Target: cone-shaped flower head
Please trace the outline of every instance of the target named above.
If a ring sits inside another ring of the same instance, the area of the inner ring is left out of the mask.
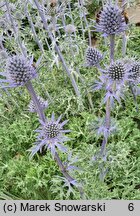
[[[8,79],[6,80],[1,80],[1,82],[5,82],[9,83],[9,87],[23,86],[24,85],[29,81],[37,76],[36,70],[32,65],[32,58],[30,61],[24,57],[22,56],[14,55],[16,56],[11,57],[7,59],[6,70],[6,71],[7,72],[3,73],[0,74],[4,76]]]
[[[117,61],[119,62],[115,62],[110,65],[108,69],[108,77],[112,82],[114,81],[119,82],[123,82],[125,79],[127,75],[127,71],[125,66],[126,65],[122,63],[124,62]]]
[[[0,59],[7,59],[8,57],[8,55],[6,51],[5,50],[1,50],[0,53]]]
[[[74,25],[70,24],[65,27],[65,32],[69,34],[71,34],[75,32],[76,32],[76,27]]]
[[[108,99],[109,97],[110,99],[110,104],[112,108],[114,105],[114,99],[118,101],[119,104],[121,101],[121,99],[124,99],[124,95],[125,85],[127,82],[128,81],[130,81],[128,74],[129,67],[127,67],[127,65],[124,61],[120,60],[119,60],[115,62],[113,62],[108,66],[106,70],[102,70],[101,68],[102,75],[100,77],[100,82],[96,82],[95,86],[93,86],[95,90],[96,89],[106,89],[107,91],[105,96],[103,100],[103,103],[106,103]]]
[[[39,138],[38,139],[35,146],[30,149],[31,153],[31,157],[39,151],[42,151],[43,146],[44,147],[50,149],[53,156],[54,156],[56,151],[56,147],[63,152],[66,152],[67,150],[67,148],[62,144],[66,141],[70,139],[64,135],[66,132],[70,132],[70,130],[64,130],[63,127],[68,121],[68,120],[65,121],[61,123],[60,124],[61,116],[57,119],[59,120],[55,120],[54,114],[52,114],[51,120],[46,120],[46,122],[42,122],[41,120],[41,127],[35,131],[39,133],[39,134],[37,138]]]
[[[43,110],[47,108],[48,106],[48,101],[45,101],[42,97],[38,96],[37,98],[42,109]],[[37,112],[37,110],[33,101],[34,100],[31,100],[29,106],[29,111],[32,112]]]
[[[109,4],[107,3],[104,7],[102,11],[101,12],[99,22],[96,26],[96,30],[103,33],[103,36],[107,36],[111,35],[118,34],[125,31],[127,26],[125,22],[124,16],[122,14],[122,10],[115,4]]]
[[[130,79],[131,80],[135,82],[140,82],[140,63],[138,62],[133,62],[130,67],[129,73],[129,77]]]
[[[93,47],[88,47],[86,51],[86,60],[87,66],[98,66],[100,62],[103,58],[102,53],[101,55],[100,51]]]

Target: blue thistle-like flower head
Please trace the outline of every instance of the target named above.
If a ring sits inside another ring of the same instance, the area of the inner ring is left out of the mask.
[[[126,65],[121,61],[117,61],[112,63],[111,63],[107,71],[107,75],[108,79],[112,82],[120,83],[120,84],[127,80],[128,76],[128,71]]]
[[[11,57],[7,59],[6,68],[6,72],[4,73],[0,73],[0,75],[4,76],[8,79],[6,80],[2,79],[1,82],[5,82],[9,83],[9,86],[6,87],[12,87],[23,86],[29,81],[37,76],[36,70],[32,65],[32,58],[30,61],[24,57],[22,56],[14,55],[16,56]]]
[[[43,147],[50,149],[53,156],[54,156],[56,151],[56,147],[63,152],[67,152],[67,148],[65,147],[64,147],[63,143],[68,140],[70,139],[64,135],[66,134],[64,133],[70,132],[70,130],[64,130],[63,127],[68,121],[68,120],[63,121],[65,122],[60,123],[61,117],[61,115],[56,121],[53,113],[51,119],[52,120],[48,120],[47,118],[46,122],[39,121],[41,122],[41,124],[40,128],[35,131],[39,133],[39,134],[37,138],[38,139],[35,146],[34,146],[30,149],[31,153],[31,157],[32,157],[39,151],[41,152]]]
[[[134,82],[135,83],[139,83],[140,81],[140,62],[132,62],[130,66],[130,70],[128,71],[130,80]]]
[[[86,51],[86,60],[87,66],[98,66],[100,62],[103,58],[103,56],[100,52],[100,51],[93,47],[88,47]]]
[[[76,32],[76,27],[74,25],[70,24],[65,27],[65,32],[69,34],[71,34],[75,32]]]
[[[1,50],[0,53],[0,59],[3,59],[1,60],[6,59],[8,58],[8,52],[7,54],[6,50]]]
[[[129,68],[128,66],[124,61],[120,60],[111,63],[105,70],[100,68],[100,70],[102,73],[102,75],[100,77],[100,81],[96,81],[94,85],[92,87],[93,90],[105,89],[107,92],[103,100],[103,103],[106,103],[108,99],[109,97],[110,99],[111,107],[115,106],[114,105],[114,99],[118,101],[120,103],[122,98],[123,99],[124,99],[125,83],[126,85],[128,81],[130,81],[129,75],[128,70],[129,72]]]
[[[45,101],[42,97],[38,96],[37,98],[42,109],[43,110],[47,108],[48,106],[48,101]],[[33,101],[34,100],[31,100],[28,107],[29,107],[29,111],[35,113],[33,112],[37,112],[35,105]]]
[[[125,31],[127,27],[126,23],[125,22],[124,16],[122,14],[122,10],[115,4],[114,6],[112,3],[110,4],[107,3],[104,7],[102,11],[101,12],[100,16],[99,23],[95,26],[97,31],[103,33],[103,36],[106,36],[118,34]]]

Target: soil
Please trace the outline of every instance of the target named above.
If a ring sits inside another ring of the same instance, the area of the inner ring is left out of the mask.
[[[130,22],[130,23],[137,24],[139,23],[140,25],[140,4],[136,5],[135,7],[131,7],[127,10]]]

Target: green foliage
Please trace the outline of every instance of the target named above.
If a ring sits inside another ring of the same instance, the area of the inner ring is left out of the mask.
[[[49,100],[49,106],[45,113],[47,117],[51,116],[52,112],[55,112],[57,118],[62,113],[64,118],[69,119],[69,123],[66,127],[72,131],[68,136],[73,138],[65,144],[73,151],[73,155],[79,158],[76,165],[81,169],[72,174],[83,185],[86,198],[91,200],[96,199],[140,199],[140,138],[140,114],[136,112],[132,96],[127,92],[128,95],[122,105],[115,104],[115,108],[112,112],[113,117],[118,121],[118,133],[111,136],[108,143],[108,159],[106,163],[101,160],[97,161],[91,159],[99,152],[102,141],[102,137],[98,137],[94,132],[90,130],[90,124],[98,117],[104,117],[105,110],[101,103],[104,93],[103,91],[93,93],[89,91],[89,84],[93,83],[96,78],[99,74],[98,70],[84,68],[84,53],[87,46],[85,41],[78,36],[74,42],[73,40],[73,45],[78,48],[74,57],[71,53],[71,49],[69,46],[69,39],[65,36],[60,42],[60,46],[68,65],[70,66],[82,93],[82,99],[78,101],[74,93],[70,81],[63,70],[58,58],[58,67],[55,66],[55,58],[54,63],[50,71],[50,64],[52,64],[53,52],[46,51],[44,60],[45,64],[39,71],[39,80],[35,80],[33,84],[39,95]],[[79,192],[74,187],[72,194],[64,185],[62,175],[57,166],[49,151],[42,155],[39,152],[30,162],[28,149],[35,143],[36,133],[33,131],[38,128],[39,124],[36,114],[29,113],[27,108],[30,98],[27,92],[24,88],[8,89],[9,95],[5,92],[1,92],[2,96],[0,99],[0,120],[1,124],[0,131],[0,199],[58,199],[80,199]],[[139,44],[139,38],[140,32],[139,28],[133,28],[134,32],[128,40],[128,56],[136,55],[140,59]],[[99,181],[100,168],[103,164],[109,170],[104,181]],[[36,45],[29,36],[26,41],[29,45],[29,50],[32,54]],[[106,52],[105,44],[102,38],[99,42],[101,50]],[[121,49],[120,39],[115,43],[118,43],[118,57]],[[34,56],[36,60],[40,55],[40,51],[36,51]],[[7,42],[6,46],[12,50],[14,45]],[[61,153],[62,162],[66,160],[66,156]],[[93,1],[94,7],[98,7],[97,1]],[[78,74],[76,70],[78,66],[81,75]],[[107,63],[109,58],[105,57]],[[28,27],[25,30],[27,35]],[[138,96],[138,105],[140,100]]]

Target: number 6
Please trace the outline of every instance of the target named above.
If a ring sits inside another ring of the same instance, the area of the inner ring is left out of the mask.
[[[129,211],[133,211],[134,209],[134,204],[133,203],[129,203],[128,208]]]

